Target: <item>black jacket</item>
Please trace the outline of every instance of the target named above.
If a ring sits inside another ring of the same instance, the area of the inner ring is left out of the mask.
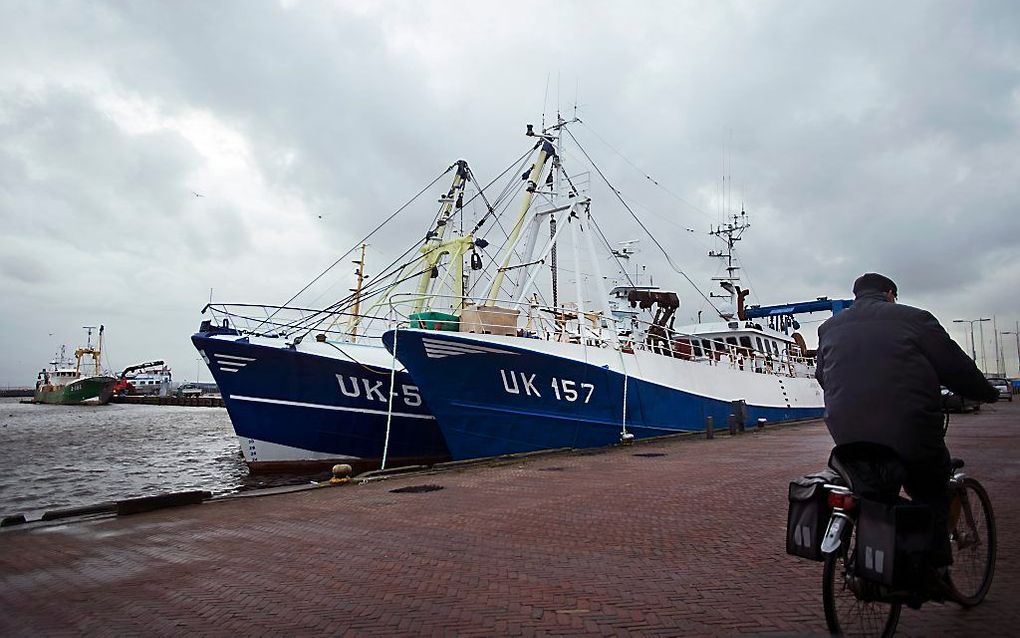
[[[973,362],[951,338],[931,313],[917,308],[888,302],[880,293],[860,295],[850,308],[831,318],[820,326],[816,376],[824,391],[825,420],[836,444],[870,441],[891,447],[907,460],[921,462],[935,454],[944,454],[943,425],[940,384],[967,398],[985,401],[997,401],[998,395]]]

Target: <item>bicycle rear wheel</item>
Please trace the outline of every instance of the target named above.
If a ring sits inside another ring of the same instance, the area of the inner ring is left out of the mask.
[[[852,575],[856,549],[856,529],[836,553],[827,557],[823,569],[823,603],[828,630],[834,635],[845,636],[893,636],[902,610],[900,603],[883,602],[871,599],[876,586]]]
[[[950,583],[957,602],[967,607],[979,604],[985,597],[992,583],[997,552],[997,539],[994,515],[987,492],[976,479],[965,477],[955,496],[960,499],[960,510],[950,534],[950,538],[954,562],[950,569]]]

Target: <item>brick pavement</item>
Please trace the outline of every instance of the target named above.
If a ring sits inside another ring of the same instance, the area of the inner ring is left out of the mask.
[[[236,499],[121,518],[96,519],[0,532],[0,635],[177,635],[187,633],[215,635],[598,635],[824,635],[825,628],[820,596],[821,566],[784,554],[786,487],[790,478],[822,467],[830,445],[824,426],[817,422],[710,440],[674,439],[595,453],[553,454],[505,463],[276,496]],[[995,583],[984,605],[968,612],[950,604],[903,611],[901,635],[1010,636],[1020,624],[1020,587],[1017,492],[1020,487],[1020,402],[986,407],[981,414],[954,417],[950,445],[990,491],[998,522],[1000,551]],[[428,483],[445,489],[420,493],[392,493],[395,488]]]

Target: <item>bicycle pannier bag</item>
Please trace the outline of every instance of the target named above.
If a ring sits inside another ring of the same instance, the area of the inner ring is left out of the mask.
[[[900,588],[914,588],[922,583],[932,536],[932,513],[929,507],[902,501],[894,503],[863,499],[860,503],[860,512],[858,523],[856,572],[860,576],[891,587]]]
[[[824,488],[824,483],[833,481],[834,475],[828,472],[824,472],[799,478],[791,482],[789,488],[789,503],[786,542],[786,550],[788,554],[816,561],[824,560],[821,550],[821,543],[825,533],[831,511],[827,502],[827,492]]]

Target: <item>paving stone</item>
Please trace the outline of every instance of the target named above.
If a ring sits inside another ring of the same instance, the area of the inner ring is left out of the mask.
[[[557,636],[562,635],[825,635],[820,591],[821,565],[785,555],[786,489],[790,479],[822,467],[832,445],[823,424],[812,422],[708,441],[691,438],[658,441],[591,454],[561,454],[328,489],[228,501],[113,518],[0,530],[0,635],[313,635]],[[999,557],[995,583],[985,603],[967,612],[952,604],[902,612],[901,635],[1014,635],[1020,615],[1020,498],[1020,402],[986,407],[979,414],[954,416],[949,436],[952,452],[967,460],[967,472],[983,481],[991,496],[999,530]],[[435,492],[395,494],[389,490],[428,482],[446,488]],[[665,455],[634,457],[635,451]]]

